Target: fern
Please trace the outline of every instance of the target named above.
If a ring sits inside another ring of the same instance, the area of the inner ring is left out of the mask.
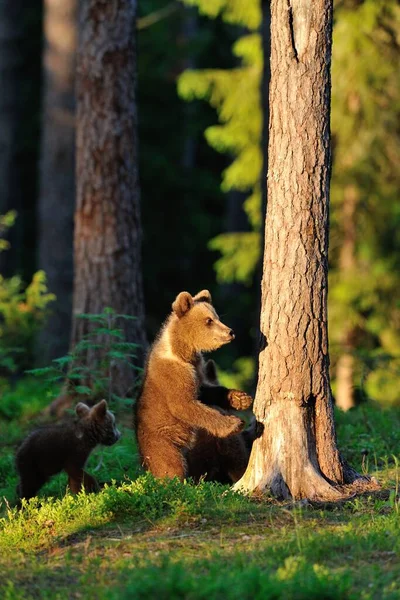
[[[113,365],[122,364],[129,366],[135,373],[142,373],[142,369],[134,363],[139,345],[125,340],[123,330],[117,326],[118,320],[135,318],[128,315],[121,315],[116,313],[110,308],[105,308],[101,314],[81,314],[76,316],[81,319],[85,319],[96,326],[81,339],[67,355],[53,360],[51,365],[47,367],[28,371],[29,373],[42,377],[51,383],[60,382],[65,382],[67,388],[76,396],[82,396],[83,401],[90,395],[106,397],[111,405],[117,403],[132,403],[132,398],[123,398],[114,393],[113,384]],[[97,351],[106,348],[106,350],[92,369],[85,364],[85,354],[91,350]],[[100,344],[96,341],[100,334],[105,342]],[[86,385],[89,380],[91,385]]]

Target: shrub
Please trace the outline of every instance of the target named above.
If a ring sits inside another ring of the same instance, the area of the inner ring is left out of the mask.
[[[34,274],[30,284],[26,287],[21,278],[16,275],[8,279],[0,275],[0,370],[6,373],[27,367],[32,362],[33,346],[35,335],[45,320],[49,303],[55,300],[54,294],[48,293],[46,282],[46,276],[43,271],[39,271]],[[9,248],[8,243],[2,237],[7,230],[13,225],[16,213],[10,212],[0,218],[0,252]]]

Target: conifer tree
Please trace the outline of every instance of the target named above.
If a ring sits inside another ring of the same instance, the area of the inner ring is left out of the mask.
[[[332,81],[332,118],[333,152],[329,314],[334,385],[339,405],[353,405],[355,400],[355,386],[365,383],[362,390],[369,396],[387,403],[400,402],[396,381],[400,373],[400,316],[396,298],[400,270],[397,258],[400,254],[399,219],[398,206],[400,137],[398,125],[400,106],[400,80],[398,76],[400,27],[400,8],[395,0],[380,2],[369,0],[361,3],[344,0],[334,0],[335,12]],[[261,128],[254,125],[261,122],[259,94],[262,58],[261,54],[252,54],[252,67],[240,69],[241,89],[247,92],[238,100],[237,72],[218,71],[188,72],[181,78],[180,91],[188,99],[193,97],[206,98],[217,108],[221,124],[206,132],[209,141],[218,151],[227,151],[239,156],[232,164],[234,176],[243,165],[240,154],[245,146],[244,141],[257,147],[260,143]],[[223,254],[216,268],[221,281],[242,281],[251,278],[260,255],[260,196],[258,188],[258,176],[252,173],[253,192],[245,205],[253,227],[252,232],[223,234],[210,243]],[[241,2],[194,0],[185,0],[212,18],[219,14],[228,21],[253,28],[251,47],[262,49],[257,28],[260,16],[260,0],[248,2],[248,15]],[[224,179],[224,188],[242,189],[239,177]],[[241,48],[241,39],[233,49]],[[243,100],[245,104],[242,114],[240,104]],[[224,144],[227,135],[230,145]]]
[[[183,0],[185,4],[196,5],[201,13],[213,18],[219,15],[229,23],[239,25],[247,30],[233,45],[233,52],[241,64],[237,67],[229,70],[215,69],[185,71],[179,80],[178,91],[186,100],[192,100],[196,98],[207,99],[218,112],[220,124],[208,128],[205,133],[208,143],[219,152],[230,154],[234,158],[223,174],[222,189],[226,192],[235,190],[245,193],[244,209],[251,225],[251,231],[222,233],[210,241],[210,248],[221,252],[221,257],[216,264],[217,276],[220,281],[227,282],[235,281],[250,282],[260,255],[261,207],[261,175],[262,163],[261,138],[262,125],[260,85],[263,64],[261,37],[259,33],[261,22],[261,5],[259,0],[249,0],[245,5],[240,1],[220,0],[216,1],[204,0]]]
[[[400,286],[400,249],[398,197],[400,186],[400,129],[400,79],[398,71],[400,56],[400,7],[395,0],[380,2],[367,0],[363,3],[337,2],[333,49],[332,128],[334,139],[334,157],[332,183],[332,239],[329,312],[331,339],[335,360],[337,404],[345,410],[355,405],[355,387],[359,388],[364,380],[367,394],[385,403],[400,401],[397,382],[400,372],[400,313],[396,293]]]

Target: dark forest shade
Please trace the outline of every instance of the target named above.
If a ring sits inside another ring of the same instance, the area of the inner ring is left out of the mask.
[[[28,4],[22,0],[1,0],[0,5],[0,215],[12,209],[17,212],[17,220],[7,236],[11,244],[11,249],[0,255],[0,273],[7,277],[19,273],[27,282],[36,268],[35,259],[36,222],[35,209],[37,186],[37,166],[39,147],[39,121],[41,50],[41,2],[35,0]]]

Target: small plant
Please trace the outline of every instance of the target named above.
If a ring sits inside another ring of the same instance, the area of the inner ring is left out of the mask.
[[[27,371],[38,376],[44,376],[49,383],[65,383],[67,391],[78,399],[87,397],[96,398],[101,397],[107,399],[110,405],[116,402],[125,403],[130,403],[132,398],[121,397],[115,393],[115,375],[118,371],[117,367],[123,366],[139,374],[143,370],[134,363],[137,356],[138,344],[125,341],[123,329],[117,326],[118,320],[132,320],[137,317],[126,315],[118,314],[111,308],[105,308],[102,314],[79,314],[78,318],[85,319],[94,325],[89,333],[84,336],[67,355],[53,360],[51,366]],[[86,359],[88,351],[93,351],[98,358],[93,366],[88,366]]]
[[[8,279],[0,276],[0,370],[6,374],[28,366],[32,359],[33,345],[36,333],[42,326],[46,316],[49,303],[55,300],[55,295],[48,292],[46,282],[46,274],[42,271],[38,271],[33,276],[31,283],[26,288],[20,276],[14,276]],[[14,223],[16,216],[15,211],[11,211],[0,217],[0,252],[9,249],[9,243],[2,237]]]

